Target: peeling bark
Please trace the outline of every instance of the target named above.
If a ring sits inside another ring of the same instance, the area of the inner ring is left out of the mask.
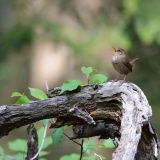
[[[29,104],[19,105],[6,105],[0,106],[0,135],[1,137],[8,134],[12,130],[19,127],[38,121],[42,119],[51,118],[57,118],[56,122],[50,126],[52,127],[60,127],[66,125],[74,125],[74,134],[73,138],[88,137],[98,135],[102,138],[106,138],[110,137],[116,140],[117,146],[116,150],[113,154],[113,160],[153,160],[157,158],[158,143],[156,135],[154,130],[150,122],[150,118],[152,115],[152,111],[150,106],[142,90],[137,86],[131,83],[125,83],[121,84],[121,80],[117,82],[110,82],[100,85],[95,85],[93,84],[82,87],[73,92],[66,93],[61,96],[59,87],[49,91],[48,94],[49,98],[45,100],[37,101]]]

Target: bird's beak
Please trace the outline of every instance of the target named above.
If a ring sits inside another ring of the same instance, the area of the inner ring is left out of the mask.
[[[112,47],[112,53],[114,56],[116,52],[116,48]]]

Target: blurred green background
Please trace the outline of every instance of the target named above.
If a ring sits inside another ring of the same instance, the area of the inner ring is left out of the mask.
[[[131,58],[135,57],[139,57],[140,59],[133,72],[128,76],[128,80],[138,85],[145,93],[153,110],[153,114],[152,121],[159,135],[160,129],[159,123],[160,119],[160,56],[160,0],[154,0],[153,1],[147,0],[143,1],[139,0],[87,0],[83,1],[77,0],[14,0],[0,0],[0,86],[1,90],[0,95],[0,104],[6,104],[16,102],[9,97],[13,91],[18,91],[28,93],[28,86],[35,87],[45,90],[45,82],[47,81],[50,87],[60,86],[65,79],[85,79],[81,73],[80,67],[85,65],[94,67],[98,73],[108,74],[109,79],[114,79],[117,75],[112,66],[111,61],[111,50],[113,46],[124,48],[128,53]],[[0,143],[4,145],[9,140],[19,137],[25,138],[25,129],[18,129],[17,131],[13,131],[8,137],[2,138]],[[69,153],[68,145],[63,145],[59,155],[63,152]],[[72,153],[73,144],[69,141],[70,149]],[[58,151],[51,147],[53,155]]]

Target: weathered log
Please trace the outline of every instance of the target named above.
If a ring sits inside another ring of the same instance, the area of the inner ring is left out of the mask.
[[[150,123],[150,118],[152,115],[152,111],[150,106],[142,90],[137,86],[131,83],[123,83],[120,81],[117,82],[110,82],[100,85],[90,85],[84,86],[73,92],[66,93],[62,95],[59,94],[61,90],[57,89],[52,90],[47,94],[52,98],[45,99],[47,100],[36,101],[29,104],[19,105],[6,105],[0,106],[0,135],[1,137],[8,134],[12,130],[19,127],[38,121],[42,119],[51,118],[57,118],[57,121],[51,127],[58,127],[66,125],[74,125],[74,135],[77,138],[99,135],[102,138],[106,138],[110,137],[117,140],[118,146],[113,154],[113,160],[131,160],[135,159],[139,160],[149,160],[156,159],[157,155],[158,145],[157,138],[153,128]],[[107,133],[102,135],[102,132],[106,132]],[[94,134],[90,131],[93,129]],[[105,129],[101,126],[105,125]],[[109,126],[114,126],[113,129]]]

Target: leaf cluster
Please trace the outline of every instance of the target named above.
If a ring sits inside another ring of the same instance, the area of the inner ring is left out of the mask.
[[[103,83],[107,81],[108,77],[103,74],[94,74],[93,69],[92,67],[86,67],[85,66],[81,67],[81,69],[82,73],[86,76],[88,85],[90,82],[94,83],[99,84]],[[80,80],[67,80],[65,81],[64,82],[61,88],[61,94],[65,92],[66,91],[71,91],[75,90],[82,85],[86,83]]]

